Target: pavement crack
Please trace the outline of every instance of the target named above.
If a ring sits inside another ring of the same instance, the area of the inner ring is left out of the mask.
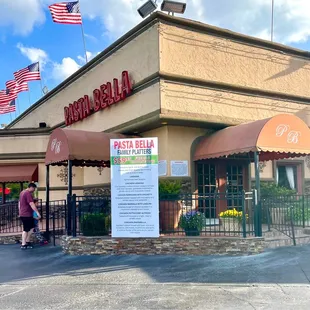
[[[306,273],[303,269],[301,265],[298,263],[299,266],[304,275],[309,283],[310,283],[310,280]]]
[[[251,302],[242,298],[237,296],[230,291],[226,290],[225,288],[221,287],[221,288],[223,291],[228,293],[236,299],[238,299],[240,301],[244,302],[248,304],[255,310],[257,309]]]
[[[288,294],[285,292],[280,284],[276,284],[285,296],[286,295]]]

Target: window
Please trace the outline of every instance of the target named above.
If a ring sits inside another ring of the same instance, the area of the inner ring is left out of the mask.
[[[205,214],[206,218],[216,218],[216,200],[214,196],[217,192],[216,171],[215,165],[207,163],[198,163],[197,166],[198,189],[198,193],[200,197],[199,202],[199,210]]]
[[[243,189],[244,182],[243,177],[243,166],[241,165],[229,165],[227,166],[226,175],[227,180],[226,182],[227,204],[227,208],[230,209],[235,208],[239,210],[239,211],[242,210],[242,196],[241,196]]]
[[[288,165],[282,164],[277,166],[276,177],[276,181],[279,186],[285,187],[289,189],[298,191],[298,169],[297,165]]]

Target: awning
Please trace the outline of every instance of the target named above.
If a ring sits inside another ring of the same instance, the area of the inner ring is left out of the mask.
[[[204,159],[217,158],[243,153],[260,152],[260,161],[274,160],[293,157],[304,156],[310,154],[310,131],[307,125],[301,119],[294,115],[285,114],[281,114],[268,119],[261,120],[236,126],[229,127],[219,131],[212,135],[201,140],[196,149],[194,156],[195,161]]]
[[[38,182],[38,165],[8,165],[4,166],[0,166],[0,183],[21,182]]]
[[[54,130],[50,137],[46,153],[45,162],[46,165],[52,165],[63,164],[69,160],[73,160],[73,165],[86,166],[90,166],[98,164],[102,162],[110,160],[110,139],[122,138],[126,137],[120,134],[113,133],[93,132],[69,129],[57,128],[59,129]]]

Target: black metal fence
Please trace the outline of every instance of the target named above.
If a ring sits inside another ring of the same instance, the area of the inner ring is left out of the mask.
[[[160,197],[159,204],[160,234],[183,236],[188,235],[246,237],[257,236],[258,227],[263,227],[263,231],[269,231],[275,229],[295,240],[295,227],[310,227],[310,195],[273,196],[261,198],[261,207],[255,206],[254,194],[242,192],[238,194],[182,195],[174,196],[168,195]],[[39,209],[43,218],[40,222],[41,231],[45,231],[48,221],[50,232],[54,238],[66,234],[78,235],[82,234],[88,236],[111,235],[111,196],[76,196],[68,197],[69,206],[66,200],[49,201],[49,219],[46,218],[46,202],[39,201]],[[0,206],[0,234],[10,233],[18,233],[22,231],[22,226],[18,214],[18,202],[11,202]]]
[[[223,195],[219,194],[207,195],[182,195],[174,196],[168,195],[160,197],[159,205],[160,235],[168,235],[191,236],[195,235],[212,236],[239,236],[246,237],[255,235],[255,216],[252,193],[243,193],[232,195]],[[110,235],[111,229],[111,196],[74,196],[68,197],[71,206],[68,210],[68,221],[67,225],[68,233],[74,235],[82,234],[88,236]]]
[[[310,227],[310,195],[284,195],[286,196],[276,195],[278,196],[262,197],[261,201],[262,207],[262,224],[267,226],[269,232],[271,229],[275,229],[290,237],[295,245],[296,244],[295,233],[296,228],[301,228]]]
[[[50,229],[54,236],[62,235],[66,233],[67,206],[66,200],[60,200],[50,201],[49,206],[49,219],[47,219],[46,208],[46,203],[39,199],[38,205],[38,209],[42,217],[42,218],[39,222],[39,227],[42,232],[46,231],[47,221],[49,221],[49,225]],[[0,205],[0,234],[10,234],[21,233],[23,229],[19,214],[18,205],[17,201]]]

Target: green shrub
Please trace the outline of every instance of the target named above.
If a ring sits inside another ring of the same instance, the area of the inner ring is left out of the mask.
[[[87,214],[82,217],[81,224],[81,230],[84,236],[101,236],[108,235],[110,230],[111,222],[111,217],[107,215],[103,214]]]
[[[279,186],[276,184],[272,182],[261,182],[261,197],[280,196],[284,196],[295,195],[296,193],[296,191],[294,190],[288,189],[285,187]]]
[[[163,180],[159,182],[159,193],[160,197],[162,197],[166,196],[167,199],[178,199],[179,196],[181,191],[182,185],[180,181]]]

